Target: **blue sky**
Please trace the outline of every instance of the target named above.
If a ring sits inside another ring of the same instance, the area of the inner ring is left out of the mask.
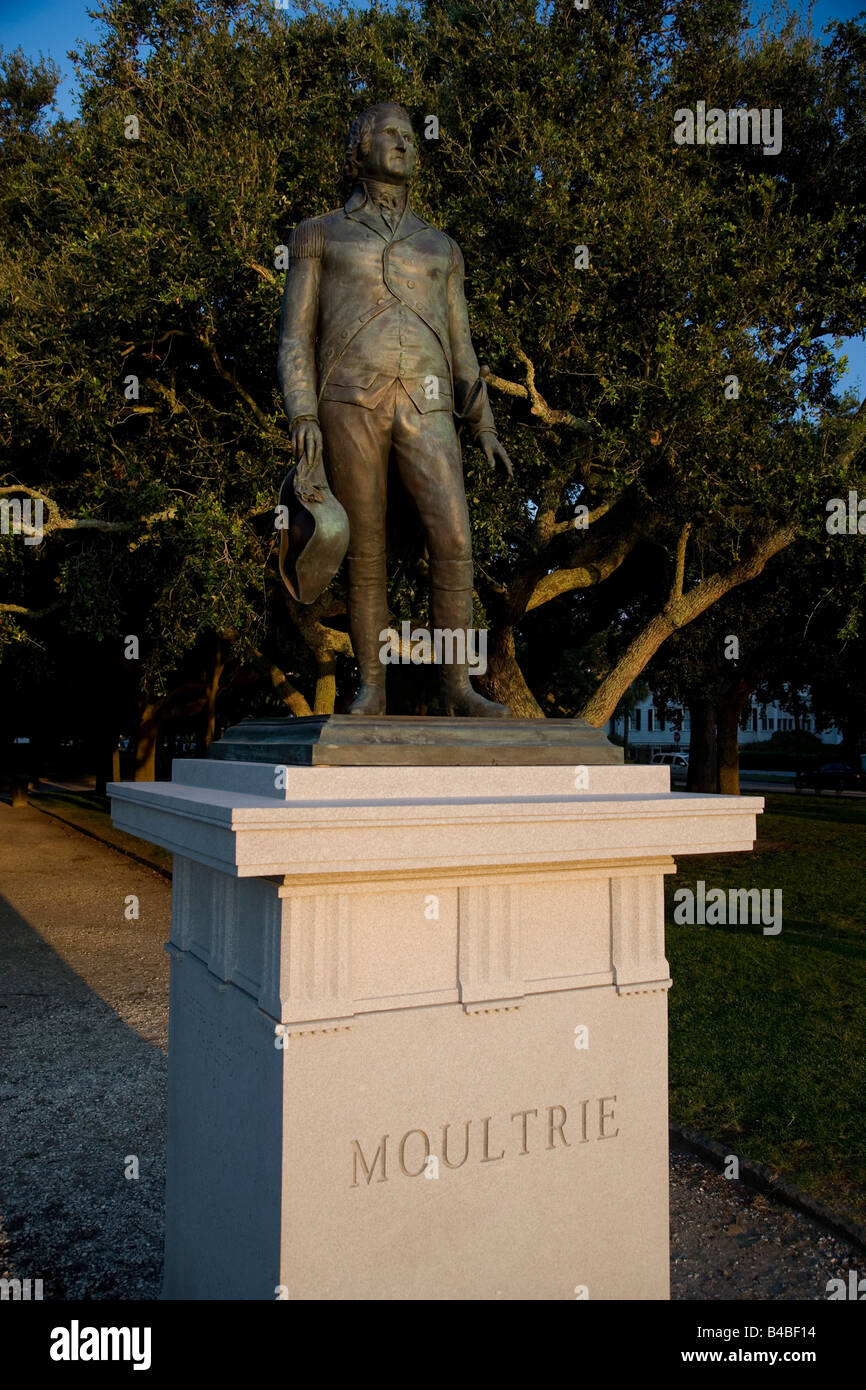
[[[29,57],[51,57],[64,74],[58,97],[58,105],[64,114],[71,116],[76,112],[74,94],[75,75],[73,65],[66,56],[68,50],[79,47],[79,40],[96,40],[99,26],[87,15],[88,8],[97,9],[96,0],[90,0],[89,6],[81,0],[0,0],[0,45],[7,50],[22,48]]]
[[[98,27],[88,15],[88,8],[98,8],[96,0],[0,0],[0,45],[7,49],[22,47],[29,56],[37,56],[39,52],[54,59],[65,75],[59,98],[60,109],[69,115],[74,114],[74,71],[66,56],[68,50],[76,46],[80,39],[95,39]],[[817,0],[813,10],[813,22],[816,32],[832,20],[850,18],[866,9],[866,0]],[[755,0],[754,10],[758,13],[763,7],[759,0]],[[803,2],[798,8],[805,14],[808,5]]]
[[[74,68],[65,54],[82,40],[97,38],[98,27],[88,15],[88,4],[80,0],[0,0],[0,44],[7,50],[21,47],[28,56],[35,57],[41,54],[54,60],[65,76],[58,97],[58,106],[67,115],[75,115]],[[832,20],[851,18],[866,9],[866,0],[818,0],[813,9],[813,26],[817,32]],[[861,399],[866,388],[866,343],[861,340],[850,340],[844,345],[849,358],[848,384],[860,389]],[[759,11],[764,7],[756,1],[755,10]],[[96,0],[89,0],[90,7],[96,8]],[[805,13],[807,6],[803,3],[799,8]]]

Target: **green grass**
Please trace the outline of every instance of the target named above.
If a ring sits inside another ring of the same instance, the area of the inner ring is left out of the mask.
[[[731,1145],[731,1151],[773,1166],[804,1190],[862,1222],[866,1216],[866,800],[768,794],[766,813],[758,818],[758,838],[755,853],[681,858],[666,887],[668,953],[674,984],[670,997],[671,1118]],[[760,926],[673,926],[673,893],[677,887],[694,887],[700,878],[710,887],[783,889],[783,928],[777,937],[763,936]]]

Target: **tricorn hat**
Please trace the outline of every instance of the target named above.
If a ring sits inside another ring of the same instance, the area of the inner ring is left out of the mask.
[[[303,604],[312,604],[333,579],[343,560],[349,544],[349,522],[345,510],[330,490],[321,465],[298,486],[298,466],[294,465],[287,474],[280,488],[279,504],[287,509],[288,524],[281,529],[279,552],[279,567],[282,578],[293,597]]]

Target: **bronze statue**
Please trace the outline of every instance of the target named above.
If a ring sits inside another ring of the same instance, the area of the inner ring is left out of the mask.
[[[346,548],[343,508],[348,518],[348,625],[361,673],[361,686],[348,712],[382,716],[386,710],[385,666],[380,659],[382,636],[389,624],[386,578],[387,469],[392,458],[425,531],[431,576],[431,615],[435,631],[472,629],[473,589],[470,533],[456,420],[465,421],[492,468],[498,460],[511,475],[511,463],[498,438],[470,334],[464,290],[463,258],[457,243],[412,212],[407,187],[417,158],[410,118],[401,106],[383,102],[365,110],[352,124],[346,145],[346,171],[355,184],[345,207],[298,223],[292,235],[282,310],[278,373],[297,463],[291,478],[295,493],[313,515],[317,506],[331,508],[330,526],[321,525],[318,563],[308,567],[307,601],[311,601],[335,573]],[[508,707],[487,700],[472,688],[466,663],[441,666],[441,691],[446,714],[494,717],[510,715]],[[283,541],[283,550],[313,542],[315,525]]]

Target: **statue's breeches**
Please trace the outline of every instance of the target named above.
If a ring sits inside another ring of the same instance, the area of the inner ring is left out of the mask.
[[[350,530],[349,554],[350,580],[354,560],[380,563],[383,585],[386,537],[387,475],[392,453],[403,484],[415,504],[426,535],[430,560],[471,562],[471,542],[460,449],[452,415],[449,411],[419,412],[400,383],[395,381],[375,409],[324,398],[319,405],[319,418],[323,436],[325,466],[330,486],[348,514]]]

